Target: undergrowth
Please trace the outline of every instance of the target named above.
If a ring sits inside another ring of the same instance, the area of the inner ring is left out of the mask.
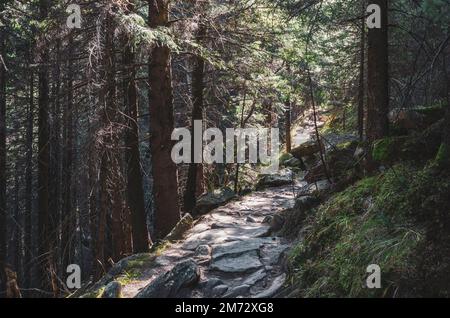
[[[291,252],[289,262],[291,270],[290,283],[295,291],[290,295],[297,297],[409,297],[450,296],[450,278],[448,274],[450,267],[450,181],[448,171],[443,171],[430,164],[423,168],[403,163],[395,166],[376,176],[363,179],[353,186],[334,196],[314,211],[314,217],[310,218],[304,228],[309,228],[304,238]],[[367,267],[371,264],[378,264],[382,272],[382,289],[366,289]]]

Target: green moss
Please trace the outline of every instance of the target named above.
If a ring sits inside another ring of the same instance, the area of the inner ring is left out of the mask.
[[[131,272],[142,269],[147,267],[152,263],[155,258],[155,256],[151,254],[140,254],[133,259],[128,261],[125,270],[127,272]]]
[[[152,254],[156,256],[160,256],[165,250],[171,246],[171,242],[167,241],[162,241],[159,243],[154,245],[151,250]]]
[[[450,223],[447,215],[450,208],[450,180],[447,172],[428,166],[423,169],[404,164],[395,166],[383,174],[362,180],[346,190],[337,194],[317,209],[316,215],[310,221],[305,239],[294,248],[289,257],[291,272],[290,282],[297,291],[291,296],[310,297],[362,297],[423,296],[442,296],[450,294],[450,285],[447,273],[450,268],[450,261],[447,256],[450,251],[450,244],[447,239],[450,234]],[[367,276],[366,269],[369,264],[378,264],[382,271],[382,288],[373,290],[363,287]]]
[[[379,140],[374,143],[372,153],[372,158],[377,161],[382,162],[386,161],[390,158],[392,157],[393,147],[394,145],[393,138],[385,138],[380,140]]]
[[[127,285],[136,281],[140,278],[142,274],[141,271],[137,270],[127,270],[123,275],[116,278],[116,282],[117,280],[123,286]]]

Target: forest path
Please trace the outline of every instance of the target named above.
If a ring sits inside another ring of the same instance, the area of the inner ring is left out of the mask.
[[[169,245],[154,261],[150,267],[122,287],[122,297],[147,297],[153,293],[161,296],[161,290],[172,284],[182,284],[183,279],[187,281],[196,275],[189,276],[189,273],[199,272],[199,282],[193,286],[175,288],[169,287],[168,295],[178,297],[189,297],[200,298],[204,297],[221,298],[251,297],[262,298],[274,297],[283,287],[286,277],[284,266],[286,253],[291,246],[291,242],[272,233],[272,229],[279,230],[277,220],[284,211],[294,206],[296,194],[309,185],[297,176],[294,184],[257,191],[228,203],[201,217],[185,235],[185,240]],[[307,111],[300,122],[293,127],[293,147],[314,139],[315,131],[312,111]],[[321,128],[324,124],[319,116],[318,124]],[[183,263],[179,271],[175,267]],[[281,216],[280,225],[284,221]]]
[[[151,267],[138,278],[123,286],[122,297],[134,297],[146,286],[163,274],[168,272],[178,263],[191,259],[197,264],[200,274],[200,282],[193,288],[186,288],[178,292],[176,296],[193,297],[273,297],[282,286],[285,280],[285,275],[283,271],[283,256],[290,246],[290,242],[283,238],[271,235],[269,223],[276,224],[272,220],[276,214],[293,207],[294,201],[294,191],[303,185],[300,181],[293,185],[259,191],[250,194],[216,209],[197,220],[193,228],[187,232],[185,240],[171,245],[158,256],[154,262],[155,266]]]

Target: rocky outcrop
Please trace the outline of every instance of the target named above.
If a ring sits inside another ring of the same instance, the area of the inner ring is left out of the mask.
[[[200,275],[199,267],[193,259],[189,259],[179,263],[171,270],[159,276],[136,295],[136,298],[175,298],[182,288],[191,287],[199,281]]]
[[[212,192],[202,195],[197,201],[195,212],[196,215],[202,215],[207,213],[211,211],[216,208],[225,204],[237,196],[231,189],[227,188],[222,189],[216,190]]]
[[[279,172],[280,173],[268,175],[261,175],[256,186],[256,190],[261,190],[267,188],[274,187],[278,187],[286,185],[293,184],[294,180],[294,174],[292,170],[288,169],[284,169]]]

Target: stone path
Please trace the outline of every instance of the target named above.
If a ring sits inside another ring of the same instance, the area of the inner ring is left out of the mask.
[[[273,297],[284,283],[283,260],[286,250],[290,247],[290,243],[281,237],[271,236],[269,222],[274,215],[292,207],[294,203],[294,187],[300,187],[305,184],[300,183],[292,185],[255,192],[238,200],[217,209],[202,217],[186,235],[187,239],[172,245],[155,260],[157,266],[153,266],[137,280],[123,286],[122,297],[134,297],[157,278],[173,269],[175,265],[187,260],[193,260],[197,264],[200,275],[200,279],[198,283],[177,293],[179,297]]]
[[[284,256],[291,245],[289,241],[272,233],[271,227],[279,214],[294,206],[295,194],[301,189],[308,188],[306,182],[296,180],[294,184],[255,192],[216,209],[196,221],[194,227],[185,234],[186,240],[171,245],[159,255],[150,267],[144,271],[138,279],[124,285],[122,291],[122,297],[189,297],[198,298],[202,297],[227,298],[246,297],[267,298],[274,297],[284,284],[286,277],[284,270]],[[294,147],[312,139],[314,135],[314,127],[312,111],[306,112],[301,125],[294,128]],[[323,122],[319,121],[319,126],[323,126]]]

